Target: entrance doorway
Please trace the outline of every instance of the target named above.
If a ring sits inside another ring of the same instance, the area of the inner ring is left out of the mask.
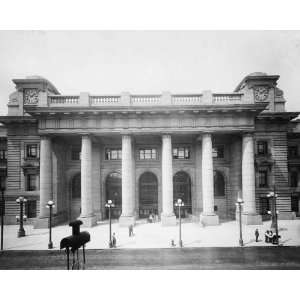
[[[139,180],[139,217],[141,218],[145,218],[149,217],[150,213],[152,213],[156,215],[158,214],[158,184],[157,177],[151,172],[146,172],[141,175],[141,176]]]
[[[173,180],[173,191],[174,203],[178,200],[176,199],[181,199],[184,203],[184,207],[181,208],[181,217],[187,217],[187,214],[192,214],[192,210],[191,191],[191,182],[190,177],[187,173],[183,171],[179,171],[174,175]],[[176,216],[178,217],[178,207],[174,206],[174,211]]]
[[[71,185],[71,196],[70,215],[69,213],[70,221],[76,220],[80,215],[81,213],[81,174],[79,173],[72,178]]]
[[[111,210],[111,217],[114,218],[119,218],[121,214],[122,210],[122,178],[120,173],[116,172],[112,172],[107,176],[106,181],[106,202],[111,199],[113,202],[114,206]],[[106,209],[105,214],[106,218],[109,218],[108,213],[109,215],[108,209]]]

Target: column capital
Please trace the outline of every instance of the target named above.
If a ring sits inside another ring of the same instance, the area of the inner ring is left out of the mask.
[[[171,133],[162,133],[161,135],[162,139],[167,138],[171,138],[172,137]]]
[[[241,136],[246,137],[253,137],[254,136],[254,132],[250,132],[252,131],[248,132],[243,132],[243,135]]]

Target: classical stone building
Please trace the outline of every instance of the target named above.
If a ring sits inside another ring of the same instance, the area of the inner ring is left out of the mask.
[[[5,223],[16,223],[15,216],[19,209],[15,199],[21,195],[27,198],[26,213],[36,227],[47,226],[48,210],[45,204],[52,199],[55,203],[55,222],[59,223],[81,218],[88,227],[107,217],[105,202],[110,199],[115,203],[112,214],[123,225],[134,223],[137,218],[147,218],[151,212],[157,215],[163,225],[175,224],[177,212],[173,202],[180,197],[184,202],[183,216],[208,225],[217,224],[221,221],[235,219],[237,195],[243,198],[243,223],[248,224],[259,224],[271,205],[266,195],[275,185],[278,196],[277,203],[280,218],[294,218],[299,211],[299,150],[300,138],[297,121],[292,121],[299,113],[285,111],[285,101],[282,91],[276,86],[279,76],[262,73],[254,73],[245,77],[231,93],[214,93],[208,90],[198,94],[173,94],[166,92],[155,95],[132,95],[126,92],[116,95],[91,95],[85,92],[78,95],[61,95],[51,82],[41,77],[30,77],[23,79],[13,79],[17,90],[10,95],[8,105],[8,115],[0,117],[0,121],[3,125],[0,129],[1,180],[6,180],[5,203]]]

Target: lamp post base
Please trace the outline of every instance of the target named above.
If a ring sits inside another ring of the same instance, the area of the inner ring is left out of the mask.
[[[183,246],[182,240],[180,240],[179,243],[179,247],[182,248]]]
[[[239,246],[244,246],[244,244],[242,239],[239,239]]]
[[[52,241],[48,243],[48,249],[53,249],[53,242]]]
[[[26,236],[25,235],[25,231],[22,227],[22,229],[19,229],[18,232],[18,238]]]

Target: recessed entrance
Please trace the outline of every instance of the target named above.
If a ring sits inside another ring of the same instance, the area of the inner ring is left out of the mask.
[[[149,172],[144,172],[141,176],[139,180],[139,217],[142,218],[148,218],[150,213],[157,214],[158,214],[158,185],[157,178],[153,173]]]
[[[71,197],[70,210],[70,214],[69,216],[71,221],[74,220],[75,220],[80,216],[81,210],[81,174],[79,173],[72,178],[71,185]]]
[[[122,210],[122,178],[120,173],[116,172],[112,172],[107,176],[106,181],[106,201],[108,200],[112,200],[114,205],[114,206],[111,211],[111,217],[114,218],[119,218],[121,214]],[[106,218],[108,218],[108,209],[106,209],[105,216],[106,214]]]
[[[186,218],[187,214],[192,214],[192,210],[191,191],[191,182],[190,177],[186,172],[182,171],[180,171],[175,174],[173,178],[173,191],[174,203],[180,198],[184,202],[184,206],[181,210],[181,216]],[[175,205],[174,207],[174,211],[177,217],[178,217],[178,209]]]

